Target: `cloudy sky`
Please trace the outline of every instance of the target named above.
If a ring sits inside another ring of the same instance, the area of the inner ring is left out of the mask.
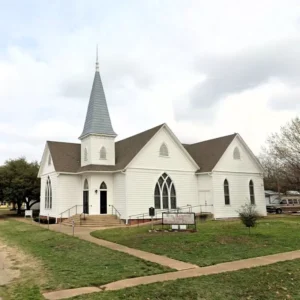
[[[40,160],[46,140],[77,142],[82,130],[95,68],[95,47],[99,45],[100,71],[106,94],[114,129],[120,139],[166,122],[183,143],[190,143],[238,132],[257,155],[267,136],[292,118],[300,114],[300,0],[194,0],[124,0],[101,1],[83,0],[45,1],[0,0],[0,164],[7,159],[25,156],[30,160]]]

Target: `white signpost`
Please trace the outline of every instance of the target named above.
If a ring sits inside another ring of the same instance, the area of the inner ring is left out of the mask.
[[[196,222],[195,213],[163,213],[162,216],[162,224],[165,225],[172,225],[172,228],[175,229],[186,229],[186,225],[194,225],[196,229]]]

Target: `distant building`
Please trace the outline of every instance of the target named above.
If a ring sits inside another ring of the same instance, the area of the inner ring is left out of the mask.
[[[269,190],[265,190],[265,196],[266,204],[273,204],[279,201],[276,200],[280,200],[280,198],[282,194],[280,194],[277,192]]]

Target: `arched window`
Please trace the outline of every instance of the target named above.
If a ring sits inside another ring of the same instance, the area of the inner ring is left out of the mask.
[[[233,158],[236,160],[240,160],[241,158],[240,151],[238,147],[235,147],[234,151],[233,152]]]
[[[88,152],[86,147],[84,150],[84,161],[88,161]]]
[[[229,184],[227,179],[225,179],[224,182],[224,191],[225,205],[230,205],[230,195],[229,188]]]
[[[174,184],[169,176],[165,173],[159,177],[158,181],[155,186],[154,193],[154,205],[156,209],[175,209],[177,208],[176,199],[176,192]]]
[[[160,147],[160,156],[165,156],[165,157],[169,156],[168,148],[167,147],[165,143],[163,143]]]
[[[52,161],[51,159],[51,155],[49,153],[48,160],[48,165],[51,165]]]
[[[254,189],[254,185],[252,180],[250,180],[249,185],[250,201],[251,204],[254,205],[255,205],[255,198]]]
[[[52,207],[52,190],[50,177],[48,176],[46,183],[45,192],[45,209],[51,209]]]
[[[104,181],[103,181],[100,186],[100,190],[106,190],[107,188],[107,187]]]
[[[86,179],[85,178],[84,185],[84,190],[89,190],[88,180]]]
[[[106,148],[103,146],[100,150],[100,159],[106,159]]]

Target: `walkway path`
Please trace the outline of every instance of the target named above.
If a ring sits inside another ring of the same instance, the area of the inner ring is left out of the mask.
[[[218,264],[216,265],[205,267],[179,271],[174,272],[127,279],[114,282],[98,287],[88,287],[73,289],[44,293],[43,296],[49,300],[58,300],[76,296],[79,295],[97,292],[116,290],[132,287],[144,284],[148,284],[158,282],[168,281],[185,278],[198,277],[206,275],[216,274],[226,272],[235,271],[248,268],[263,266],[278,262],[296,259],[300,259],[300,250],[289,252],[242,260]]]
[[[137,257],[146,260],[169,267],[178,271],[161,274],[126,279],[121,280],[97,287],[85,287],[73,289],[63,290],[45,293],[42,295],[49,300],[56,300],[69,298],[79,295],[112,290],[117,290],[130,287],[158,282],[168,281],[185,278],[197,277],[207,275],[215,274],[268,265],[278,262],[296,259],[300,259],[300,250],[253,258],[223,263],[206,267],[201,267],[188,263],[183,262],[166,257],[131,248],[104,240],[92,237],[89,232],[96,230],[103,230],[108,228],[99,228],[77,227],[75,229],[74,236],[110,249],[123,252]],[[73,231],[72,227],[56,225],[50,225],[49,229],[54,231],[61,232],[66,234],[73,235]],[[17,218],[17,221],[22,221],[46,228],[49,227],[46,225],[40,225],[29,220]]]
[[[74,232],[74,236],[79,238],[96,244],[117,251],[123,252],[141,259],[149,261],[177,270],[185,270],[190,269],[199,268],[199,266],[193,264],[180,261],[174,259],[144,251],[131,248],[118,244],[104,240],[93,237],[89,234],[93,231],[98,230],[103,230],[109,227],[103,227],[99,228],[93,227],[75,227]],[[49,229],[55,231],[64,233],[69,235],[73,235],[73,228],[71,227],[58,224],[49,225]],[[27,219],[20,218],[16,221],[22,221],[28,223],[33,224],[47,228],[47,225],[40,225],[37,223]]]

